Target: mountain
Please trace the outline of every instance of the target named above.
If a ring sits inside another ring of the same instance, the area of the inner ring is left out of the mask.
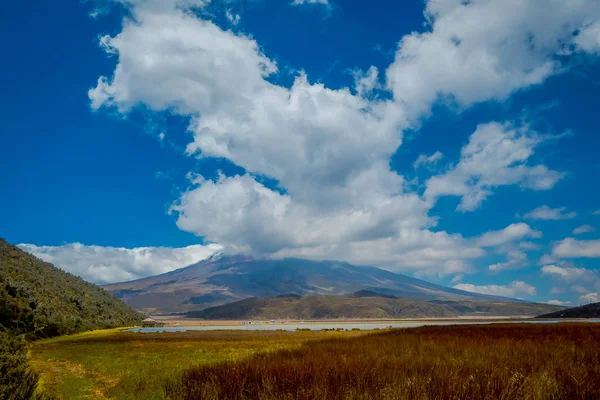
[[[536,318],[600,318],[600,303],[594,303],[586,305],[562,310],[546,314],[540,315]]]
[[[0,239],[0,330],[13,334],[23,334],[30,339],[49,337],[90,330],[134,325],[141,320],[141,316],[120,300],[112,296],[103,289],[87,282],[80,278],[65,272],[39,259]]]
[[[491,302],[482,300],[472,301],[428,301],[400,298],[371,291],[362,290],[346,296],[326,296],[259,298],[251,298],[198,311],[187,312],[187,317],[214,320],[237,320],[308,319],[359,319],[363,318],[382,319],[409,318],[429,318],[471,316],[534,316],[545,311],[554,310],[558,307],[543,304],[504,302]]]
[[[186,312],[224,304],[252,297],[266,298],[292,294],[303,296],[343,295],[361,290],[373,291],[385,295],[420,300],[472,301],[477,300],[512,302],[521,302],[518,300],[472,293],[437,285],[421,280],[373,267],[355,266],[344,262],[328,261],[313,261],[301,259],[260,260],[244,255],[231,256],[219,255],[175,271],[130,282],[114,284],[103,286],[108,292],[122,299],[134,308],[154,312]]]

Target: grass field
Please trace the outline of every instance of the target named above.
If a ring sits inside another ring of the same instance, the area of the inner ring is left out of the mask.
[[[563,399],[600,399],[600,326],[596,324],[576,324],[461,326],[431,327],[386,331],[356,338],[326,340],[308,344],[296,349],[257,355],[247,359],[224,364],[199,366],[189,369],[179,378],[173,378],[166,388],[169,399],[295,399],[352,400],[365,399]]]
[[[32,366],[41,374],[42,389],[64,399],[186,399],[330,399],[334,400],[383,399],[600,399],[600,324],[569,323],[540,325],[526,324],[428,327],[370,332],[360,331],[346,332],[200,331],[153,334],[124,333],[116,330],[94,332],[36,342],[31,350]]]
[[[160,333],[156,334],[124,333],[117,329],[91,332],[39,341],[34,344],[30,352],[32,368],[41,374],[41,389],[62,399],[164,399],[166,380],[179,378],[184,370],[193,366],[239,361],[258,353],[297,348],[307,341],[360,335],[360,332],[263,332],[241,331],[197,331],[181,333]]]

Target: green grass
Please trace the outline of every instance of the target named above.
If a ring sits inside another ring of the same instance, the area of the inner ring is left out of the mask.
[[[180,333],[159,333],[155,334],[125,333],[118,329],[97,331],[43,340],[34,343],[30,353],[32,368],[40,374],[40,387],[44,391],[64,399],[164,399],[166,382],[180,377],[183,371],[194,366],[240,361],[256,354],[298,348],[307,341],[339,337],[351,337],[363,334],[359,332],[266,332],[240,331],[200,331]]]

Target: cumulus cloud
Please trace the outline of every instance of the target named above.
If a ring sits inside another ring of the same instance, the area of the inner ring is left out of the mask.
[[[485,294],[508,297],[533,296],[538,292],[535,287],[522,281],[514,281],[507,285],[486,285],[480,286],[464,283],[453,286],[456,289],[464,290],[470,292]]]
[[[542,273],[548,275],[554,276],[569,282],[572,281],[588,278],[595,279],[595,276],[593,272],[584,268],[565,267],[561,267],[554,265],[548,265],[541,268]]]
[[[153,275],[164,273],[187,266],[207,258],[222,249],[220,245],[210,244],[205,246],[199,245],[194,245],[182,248],[154,247],[127,248],[92,246],[84,245],[80,243],[73,243],[60,246],[39,246],[31,244],[19,244],[18,247],[27,252],[64,270],[94,283],[101,284],[133,280]]]
[[[600,258],[600,240],[578,240],[571,238],[566,238],[553,246],[552,255],[558,258]]]
[[[600,215],[600,210],[597,210],[593,212],[593,215]]]
[[[485,247],[497,246],[517,241],[527,237],[537,238],[541,237],[541,232],[535,230],[525,223],[515,223],[517,224],[512,224],[502,230],[494,231],[490,231],[482,235],[478,238],[476,240],[477,245]]]
[[[528,219],[537,220],[563,220],[575,218],[578,214],[575,212],[566,212],[566,207],[555,208],[551,208],[545,205],[544,205],[531,211],[524,215],[524,218]]]
[[[485,253],[472,239],[435,230],[436,218],[428,215],[436,198],[446,195],[462,196],[460,210],[473,210],[497,187],[511,184],[534,190],[550,189],[563,175],[529,159],[544,138],[527,128],[498,123],[482,124],[472,136],[455,168],[427,182],[425,197],[413,192],[402,176],[390,169],[389,160],[402,143],[402,131],[416,126],[441,95],[465,106],[492,99],[501,99],[515,91],[536,84],[561,69],[556,55],[574,42],[574,32],[587,24],[591,17],[600,15],[600,7],[595,0],[582,0],[568,5],[554,1],[515,1],[493,0],[468,4],[455,0],[432,0],[427,3],[428,32],[411,34],[400,40],[395,59],[381,80],[375,67],[357,75],[355,87],[331,89],[299,72],[288,87],[273,83],[280,68],[252,37],[226,30],[188,10],[205,4],[199,0],[120,0],[132,11],[117,35],[101,37],[101,47],[118,61],[112,76],[101,77],[88,94],[93,108],[111,107],[124,114],[141,105],[154,112],[168,112],[187,118],[192,139],[186,150],[190,156],[224,158],[248,171],[244,176],[221,176],[216,181],[194,176],[189,187],[171,207],[180,228],[223,245],[226,249],[273,256],[296,255],[372,263],[392,269],[414,268],[427,273],[466,273],[473,270],[469,262]],[[278,188],[263,184],[257,176],[267,176],[277,182]],[[392,96],[372,96],[373,90],[389,90]],[[324,0],[303,0],[294,3],[328,3]],[[500,241],[492,236],[481,243]]]
[[[597,38],[590,29],[589,20],[597,24],[600,6],[596,0],[569,2],[550,0],[503,0],[478,2],[453,0],[428,0],[425,12],[429,22],[430,30],[423,33],[416,32],[406,36],[400,41],[395,61],[387,71],[388,83],[398,101],[410,104],[411,108],[420,111],[427,108],[439,96],[449,96],[454,101],[463,106],[490,99],[504,99],[516,90],[540,83],[547,77],[560,71],[561,66],[554,55],[562,53],[577,41],[587,43],[588,31],[591,44],[579,44],[580,48],[587,51],[595,50],[598,43]],[[578,36],[574,34],[583,27],[588,27]]]
[[[433,166],[437,164],[443,157],[443,155],[440,151],[436,151],[435,153],[429,156],[425,154],[421,154],[414,163],[413,165],[415,169],[420,167],[421,166]]]
[[[456,166],[443,174],[430,178],[426,184],[425,197],[432,201],[443,195],[461,196],[461,201],[456,210],[461,211],[472,211],[480,207],[481,203],[490,195],[496,187],[517,184],[524,188],[536,190],[549,190],[563,177],[562,173],[551,170],[541,164],[529,165],[528,160],[534,153],[534,148],[546,139],[525,127],[517,128],[510,124],[493,123],[479,125],[476,130],[471,136],[467,145],[462,148],[460,160]]]
[[[493,264],[488,266],[488,269],[493,272],[498,272],[506,270],[518,269],[527,266],[527,261],[528,259],[527,254],[519,250],[513,249],[507,252],[507,261],[500,263]]]
[[[590,293],[589,293],[580,297],[580,300],[585,303],[596,303],[600,302],[600,293],[598,292],[592,292]]]
[[[587,233],[595,231],[595,228],[590,225],[586,225],[580,226],[574,229],[573,232],[575,235]]]

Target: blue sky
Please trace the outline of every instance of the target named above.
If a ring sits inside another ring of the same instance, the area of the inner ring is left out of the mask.
[[[5,32],[0,42],[8,61],[3,63],[3,129],[0,138],[0,171],[3,187],[0,199],[0,236],[65,269],[98,283],[132,279],[181,267],[221,250],[270,257],[298,256],[374,265],[463,289],[537,300],[577,304],[600,300],[600,204],[600,159],[596,100],[600,87],[600,6],[593,0],[570,3],[545,0],[546,7],[534,2],[432,0],[399,2],[367,1],[181,0],[38,2],[26,8],[13,2],[1,17]]]

